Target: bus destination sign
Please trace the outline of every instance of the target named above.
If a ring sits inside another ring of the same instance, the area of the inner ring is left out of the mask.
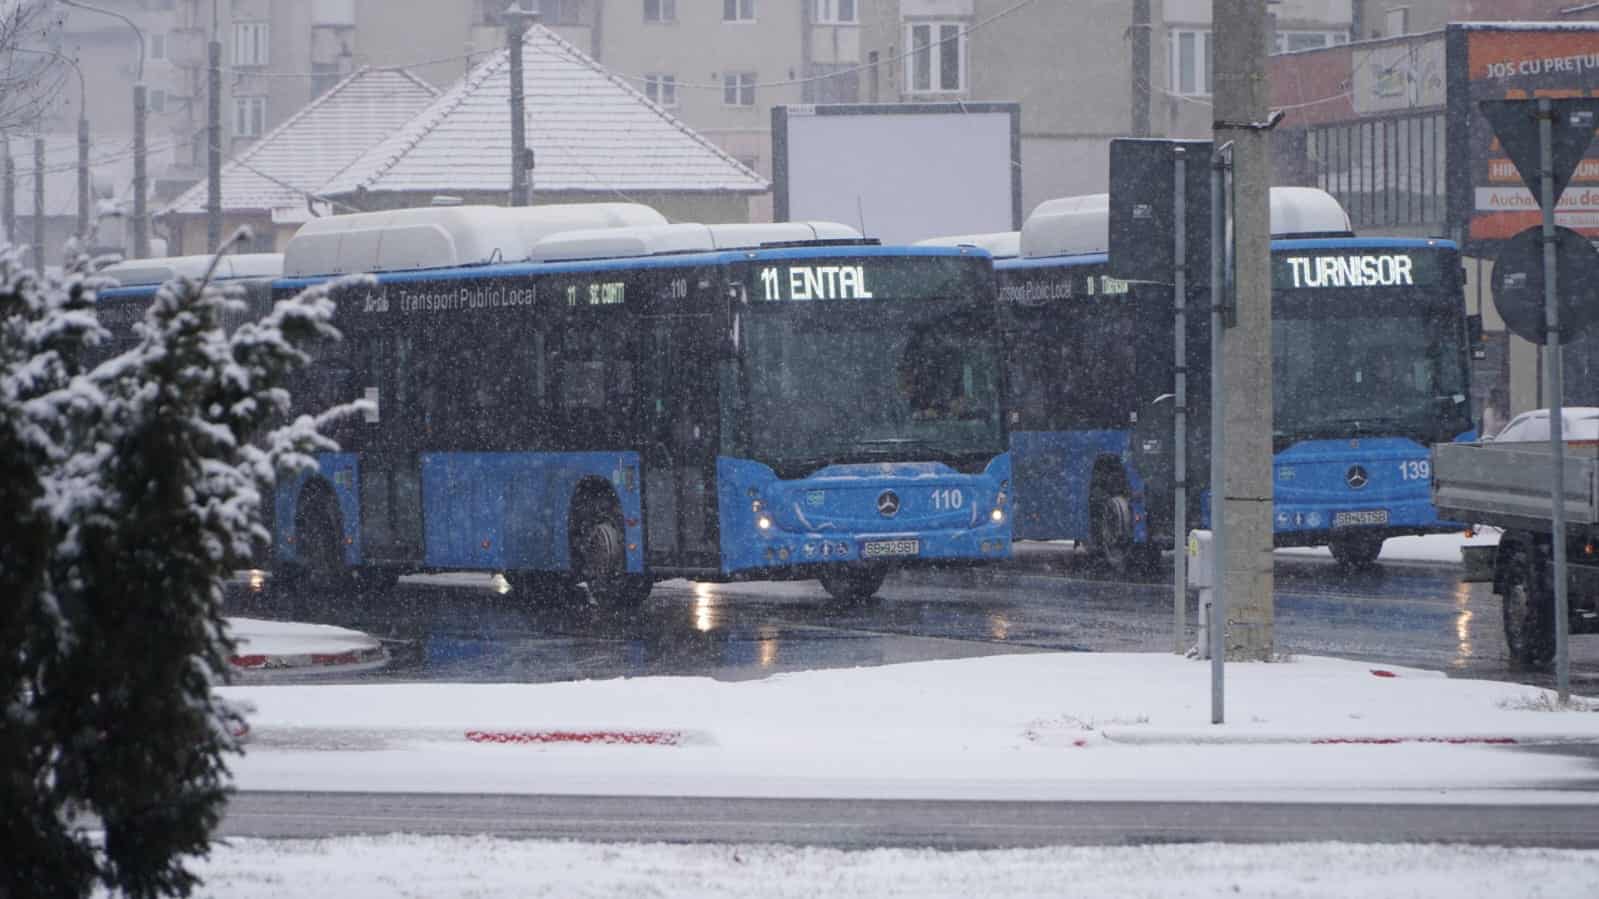
[[[860,264],[797,264],[761,266],[758,272],[759,298],[766,301],[803,300],[873,299],[874,295],[869,285],[867,267]]]
[[[1439,279],[1438,256],[1432,253],[1360,251],[1342,252],[1329,250],[1318,252],[1277,253],[1273,258],[1273,285],[1275,289],[1382,288],[1400,288],[1436,285]]]

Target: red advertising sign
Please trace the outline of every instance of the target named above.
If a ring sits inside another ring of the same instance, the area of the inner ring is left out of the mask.
[[[1599,24],[1501,23],[1489,25],[1450,25],[1447,36],[1451,220],[1469,244],[1503,240],[1541,221],[1539,206],[1478,108],[1481,100],[1599,96]],[[1580,162],[1556,209],[1557,224],[1574,229],[1591,240],[1599,239],[1599,144]]]

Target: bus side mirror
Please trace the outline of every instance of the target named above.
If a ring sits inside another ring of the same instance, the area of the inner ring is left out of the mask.
[[[1471,351],[1471,358],[1480,360],[1486,358],[1486,348],[1484,341],[1483,321],[1480,313],[1466,316],[1468,346]]]

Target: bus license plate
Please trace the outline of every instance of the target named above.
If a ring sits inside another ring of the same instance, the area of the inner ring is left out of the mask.
[[[862,549],[862,558],[876,558],[914,556],[919,554],[919,540],[914,539],[864,541]]]
[[[1334,514],[1333,524],[1335,528],[1340,527],[1370,525],[1386,525],[1389,520],[1388,510],[1383,509],[1363,510],[1339,512]]]

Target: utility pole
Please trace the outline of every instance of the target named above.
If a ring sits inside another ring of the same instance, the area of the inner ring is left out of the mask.
[[[146,169],[147,155],[146,129],[147,125],[147,89],[143,79],[146,48],[143,32],[131,18],[117,11],[96,6],[76,0],[62,0],[62,4],[118,18],[133,31],[138,41],[138,57],[135,81],[133,86],[134,140],[133,214],[132,218],[133,254],[135,258],[147,258],[150,253],[148,234],[147,189],[148,182]]]
[[[1133,0],[1130,32],[1132,55],[1132,111],[1131,134],[1136,137],[1148,137],[1151,133],[1151,0]],[[1180,541],[1183,535],[1178,535]]]
[[[0,209],[5,231],[5,241],[14,245],[18,242],[16,204],[17,177],[15,160],[11,152],[10,134],[3,134],[0,138],[5,144],[3,165],[4,169],[4,188],[3,209]]]
[[[222,239],[221,163],[222,159],[221,99],[222,89],[221,57],[222,49],[217,36],[217,26],[213,17],[211,39],[208,45],[207,149],[207,233],[206,248],[208,252],[218,252]]]
[[[148,188],[147,167],[147,143],[146,138],[148,111],[147,106],[147,88],[141,79],[133,86],[134,108],[134,162],[133,185],[133,254],[135,258],[146,258],[150,257],[149,226],[147,203]]]
[[[45,140],[41,137],[34,137],[34,163],[33,252],[35,271],[42,275],[46,265],[45,194]]]
[[[1215,145],[1233,144],[1234,271],[1236,326],[1224,332],[1225,411],[1218,425],[1225,429],[1228,452],[1222,463],[1225,482],[1212,485],[1212,509],[1219,510],[1226,529],[1223,589],[1227,598],[1226,643],[1229,658],[1268,661],[1273,653],[1273,609],[1272,526],[1273,486],[1270,224],[1269,220],[1270,148],[1269,92],[1265,72],[1267,0],[1213,0]]]
[[[525,130],[526,126],[523,75],[523,45],[529,27],[538,20],[538,13],[523,10],[518,0],[505,11],[510,84],[511,183],[510,206],[525,206],[531,203]]]

